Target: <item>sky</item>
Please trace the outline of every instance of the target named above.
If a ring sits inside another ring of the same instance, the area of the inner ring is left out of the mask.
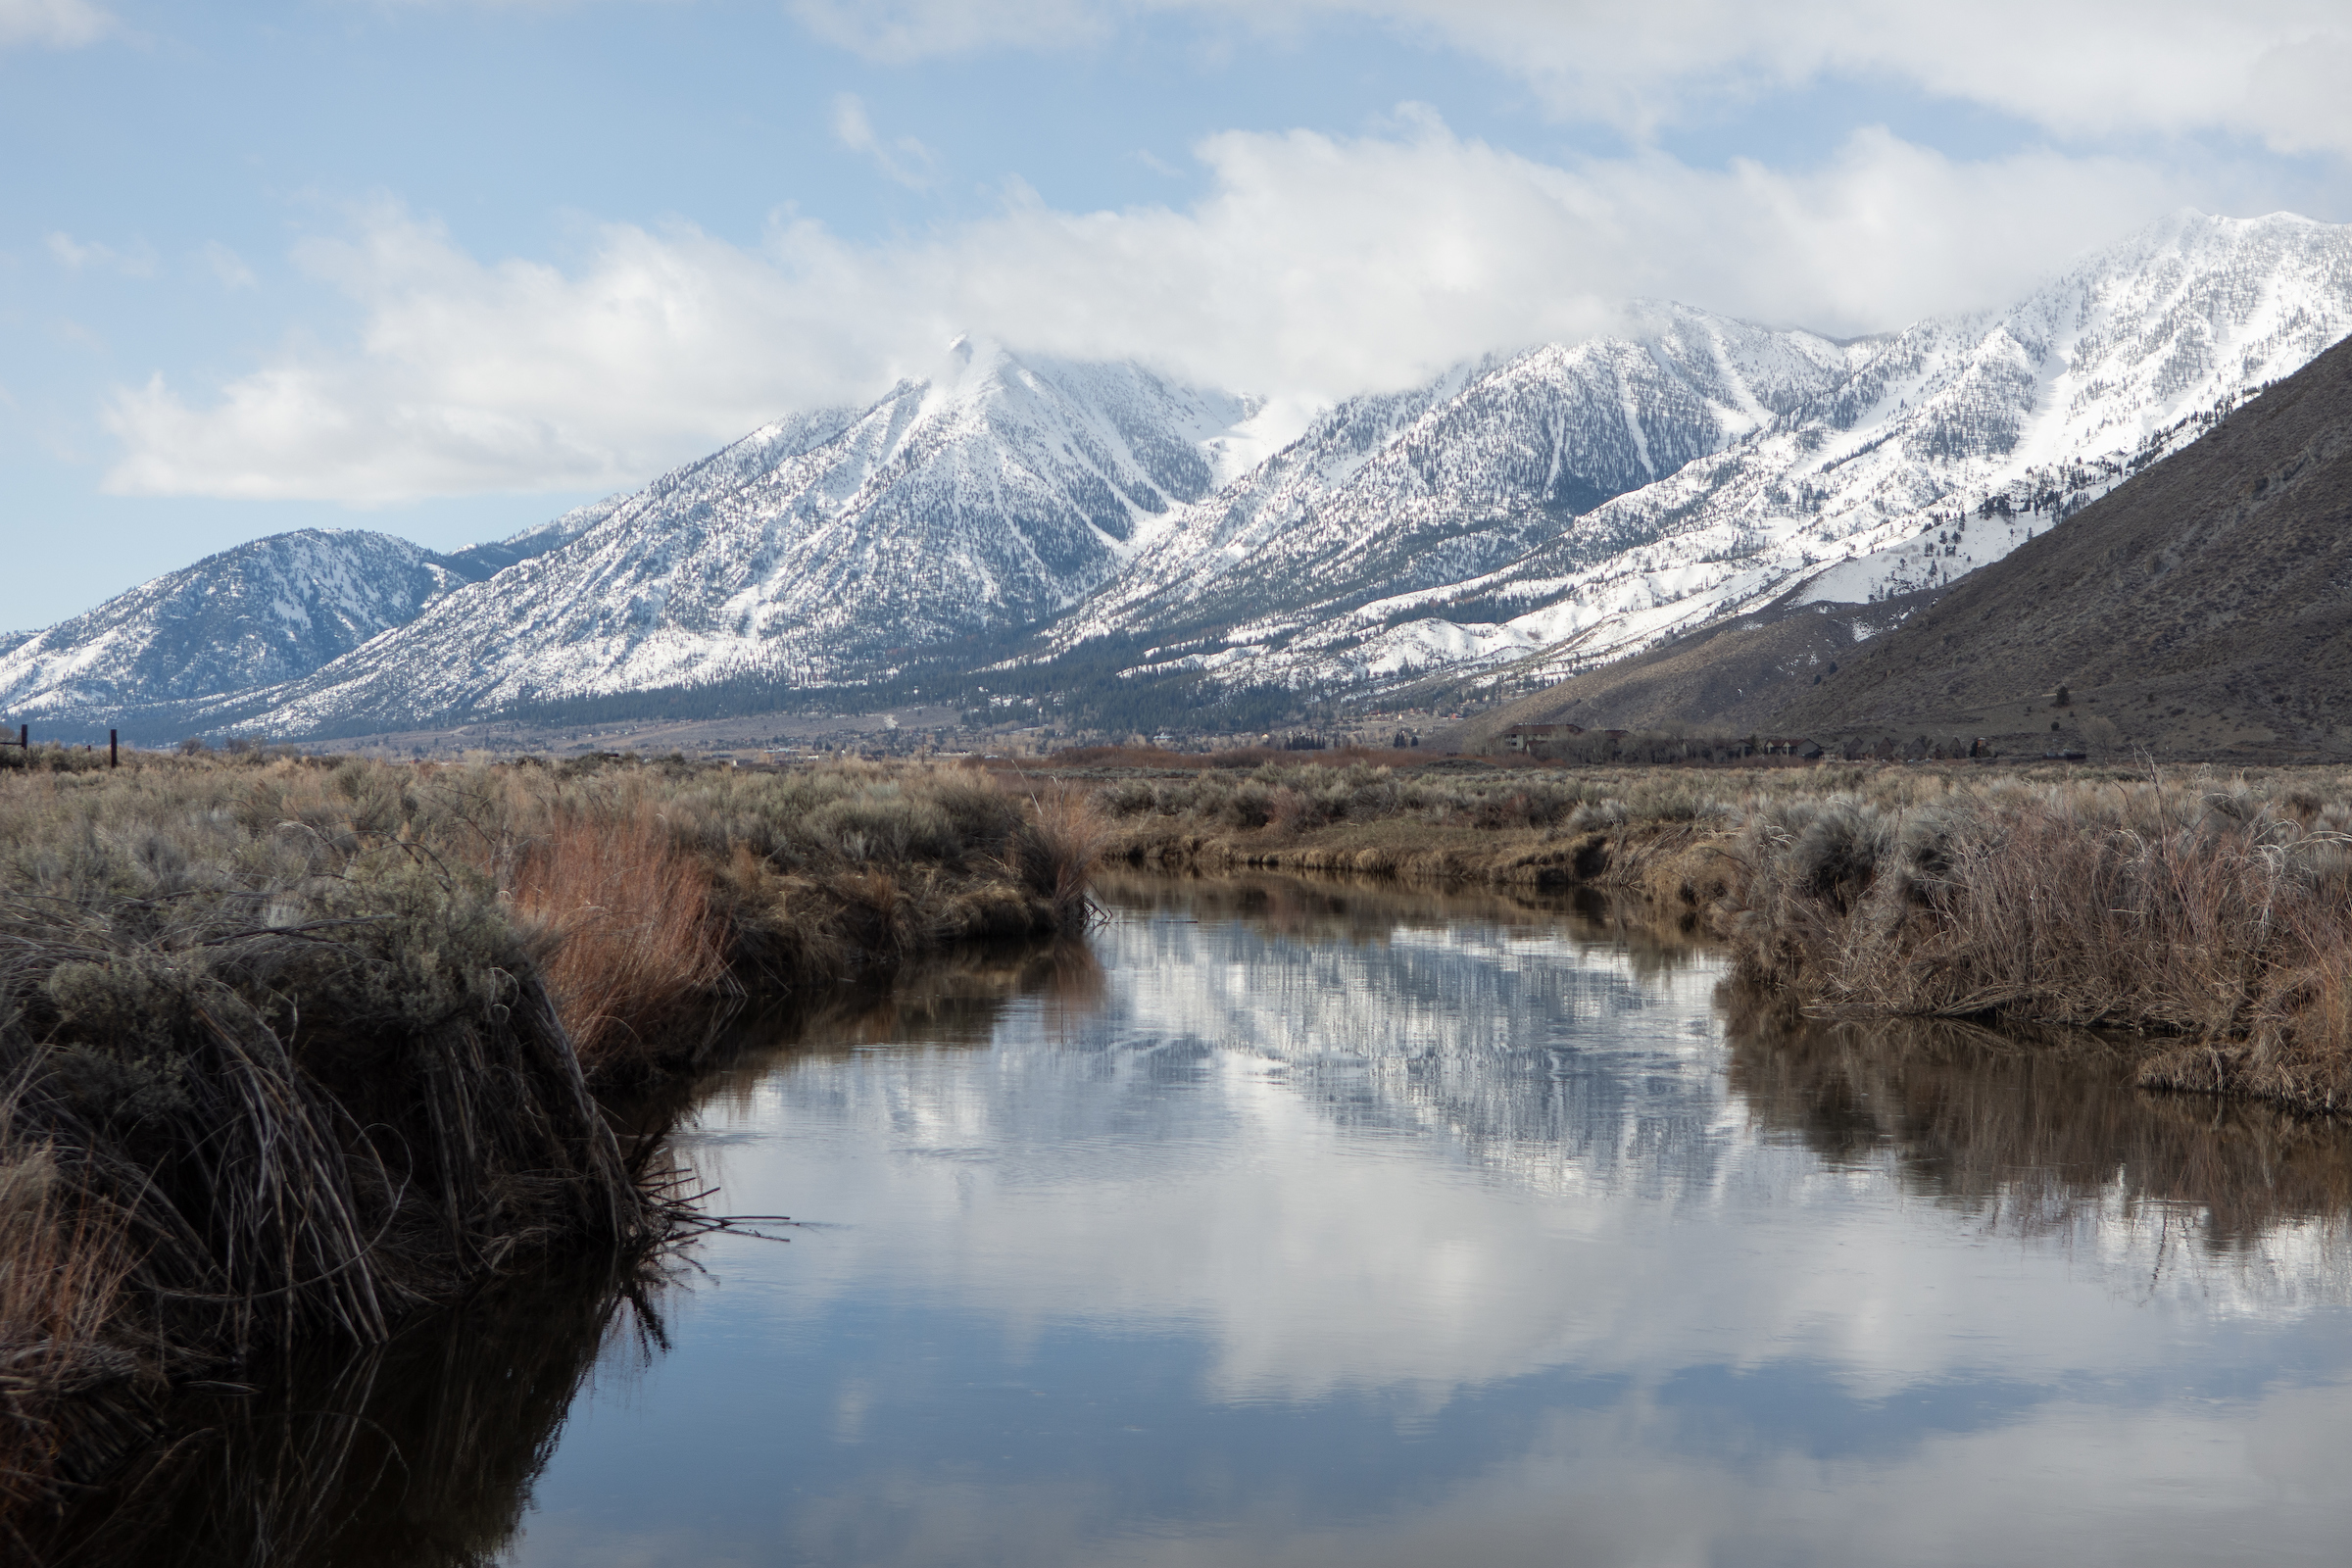
[[[15,598],[0,626],[42,626],[217,550],[293,527],[370,527],[445,550],[510,533],[663,472],[794,409],[869,400],[969,331],[1038,354],[1130,358],[1295,410],[1418,380],[1468,355],[1606,331],[1623,300],[1648,296],[1843,336],[1998,303],[2174,209],[2352,220],[2352,11],[2333,0],[1934,5],[1494,0],[259,0],[224,7],[112,0],[0,0],[0,533]]]

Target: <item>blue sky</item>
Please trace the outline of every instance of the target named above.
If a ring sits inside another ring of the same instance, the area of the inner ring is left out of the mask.
[[[2351,220],[2352,30],[2326,4],[1746,8],[1698,0],[1627,8],[1507,0],[1175,0],[847,4],[762,0],[316,0],[202,8],[115,0],[0,0],[0,531],[21,589],[6,621],[39,625],[241,539],[306,525],[376,527],[444,548],[509,532],[707,451],[792,407],[867,398],[968,329],[1046,353],[1126,355],[1298,406],[1415,378],[1465,353],[1606,329],[1614,302],[1642,293],[1840,333],[1892,327],[1929,312],[1998,303],[2069,259],[2177,206]]]

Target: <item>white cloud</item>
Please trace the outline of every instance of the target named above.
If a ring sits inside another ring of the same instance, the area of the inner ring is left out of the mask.
[[[0,47],[26,45],[76,47],[89,44],[117,30],[117,23],[110,14],[85,0],[0,0]]]
[[[786,9],[820,37],[880,60],[903,61],[995,46],[1051,47],[1097,41],[1108,34],[1119,15],[1142,7],[1101,4],[1099,0],[788,0]]]
[[[234,250],[218,241],[208,241],[197,254],[223,288],[234,290],[252,288],[257,285],[257,279],[250,268]]]
[[[93,241],[78,241],[64,232],[51,232],[45,236],[45,245],[54,260],[70,271],[98,270],[112,271],[126,276],[143,278],[155,276],[156,263],[152,248],[142,241],[123,249]]]
[[[911,240],[856,246],[810,220],[780,223],[757,251],[696,232],[611,225],[578,268],[471,258],[444,230],[386,204],[355,216],[348,235],[306,243],[295,259],[354,302],[362,328],[348,347],[292,344],[263,368],[195,402],[159,378],[117,394],[109,418],[125,451],[107,483],[116,492],[389,501],[421,495],[626,485],[798,406],[869,398],[894,374],[925,372],[947,337],[966,329],[1050,355],[1140,358],[1185,377],[1302,401],[1407,383],[1469,354],[1603,330],[1626,296],[1668,297],[1749,318],[1850,333],[2014,296],[2061,261],[2201,194],[2135,163],[2040,153],[1964,164],[1876,130],[1858,132],[1827,168],[1795,175],[1741,162],[1725,171],[1695,170],[1657,152],[1555,167],[1458,137],[1425,111],[1404,111],[1387,131],[1358,138],[1230,132],[1201,143],[1211,187],[1193,208],[1062,213],[1018,188],[999,214]]]
[[[833,106],[833,132],[843,146],[870,157],[890,179],[918,191],[930,189],[938,179],[938,160],[929,148],[911,136],[898,138],[886,144],[875,131],[860,97],[844,91],[836,96]]]
[[[818,34],[880,59],[899,60],[998,46],[1047,47],[1101,38],[1121,21],[1149,12],[1195,12],[1256,29],[1293,29],[1320,20],[1368,19],[1451,43],[1530,81],[1562,116],[1604,121],[1642,133],[1721,99],[1836,76],[1889,80],[2001,110],[2067,136],[2219,131],[2259,137],[2278,150],[2352,152],[2352,17],[2338,0],[1982,0],[1963,6],[1889,5],[1874,0],[1766,6],[1739,0],[1063,0],[1047,5],[918,0],[795,0],[794,11]]]

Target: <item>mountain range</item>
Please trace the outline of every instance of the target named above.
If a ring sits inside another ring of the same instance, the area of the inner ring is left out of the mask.
[[[0,710],[13,720],[320,737],[607,704],[694,701],[755,711],[808,701],[987,700],[987,693],[1054,690],[1167,715],[1258,703],[1536,688],[1719,624],[1809,607],[1888,607],[1803,619],[1852,641],[1996,561],[2201,436],[2352,330],[2352,226],[2180,214],[2139,231],[2001,310],[1933,318],[1884,336],[1842,342],[1660,303],[1631,306],[1614,335],[1484,358],[1406,389],[1348,398],[1289,435],[1255,398],[1183,385],[1138,365],[1059,362],[970,339],[868,406],[804,412],[666,476],[499,543],[440,556],[380,534],[304,530],[223,552],[42,632],[0,639]]]

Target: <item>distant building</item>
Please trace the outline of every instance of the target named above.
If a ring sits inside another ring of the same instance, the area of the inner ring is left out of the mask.
[[[1497,738],[1500,748],[1505,752],[1534,757],[1549,756],[1560,740],[1584,733],[1582,726],[1571,723],[1555,723],[1514,724],[1503,730]]]
[[[1821,758],[1824,750],[1819,744],[1808,738],[1800,737],[1767,737],[1760,740],[1760,750],[1767,755],[1788,756],[1810,760]]]

